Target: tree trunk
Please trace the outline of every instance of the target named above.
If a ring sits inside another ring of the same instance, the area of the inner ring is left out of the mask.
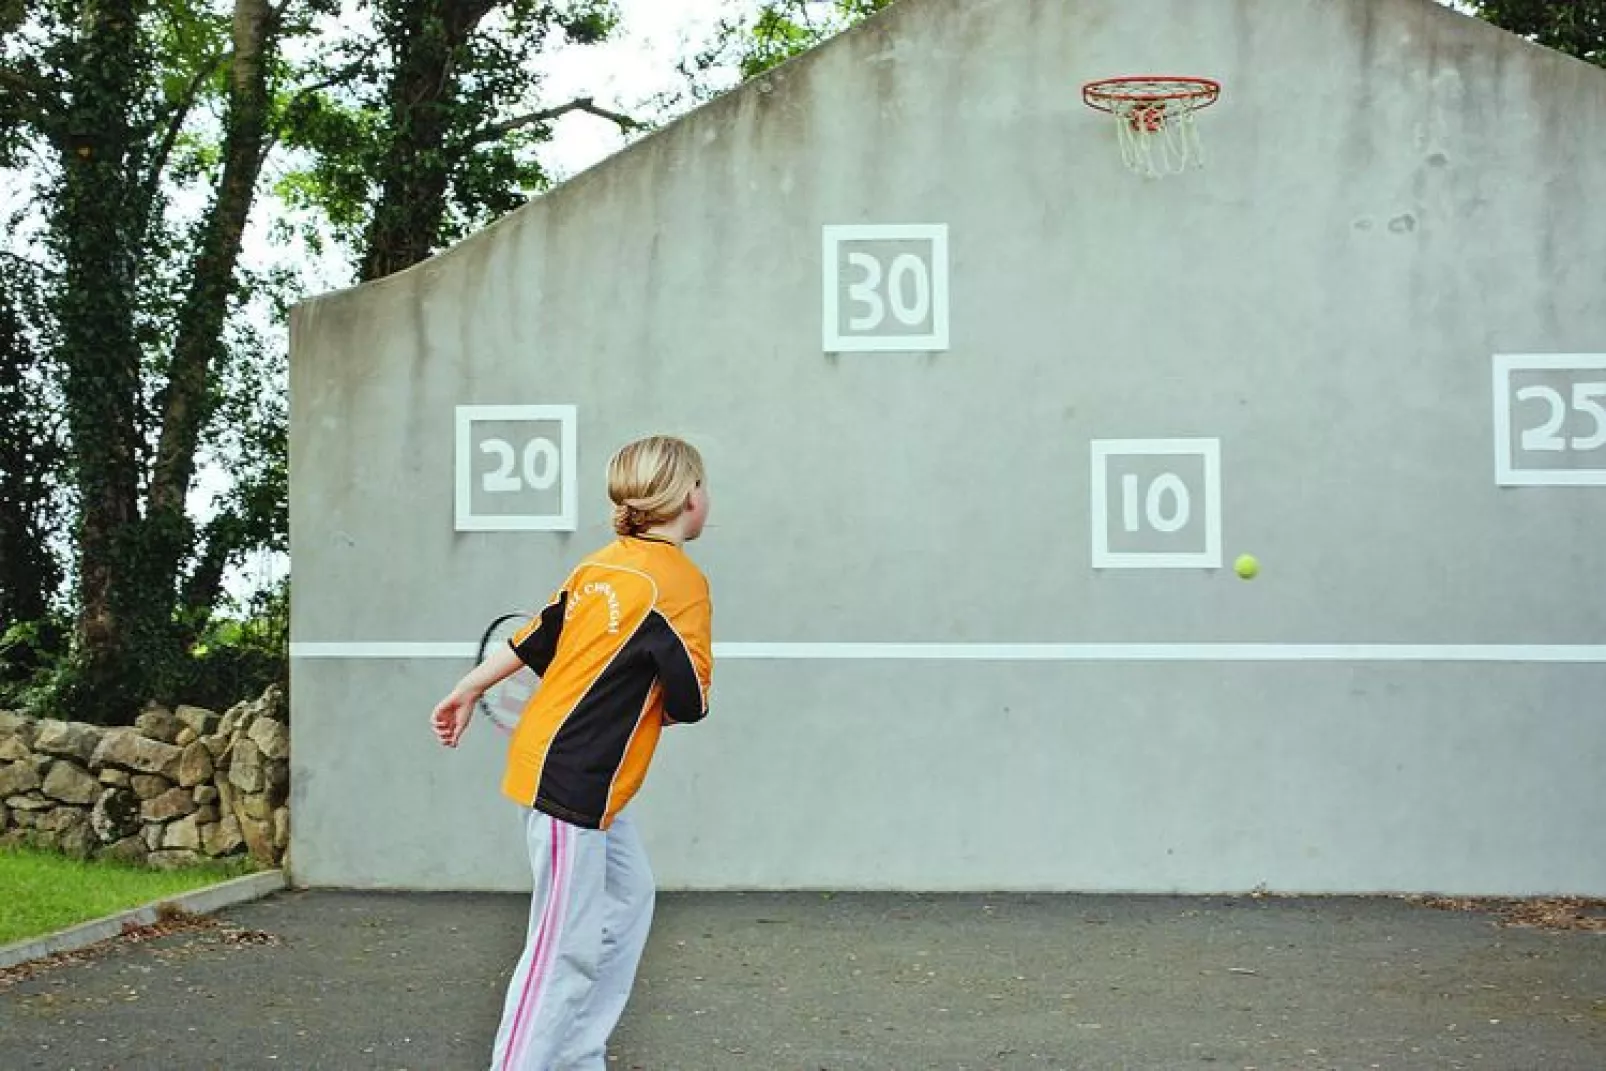
[[[40,426],[26,376],[35,359],[10,280],[0,278],[0,412],[6,415],[0,422],[0,634],[13,623],[39,620],[48,613],[50,597],[60,580],[60,572],[46,545],[51,473],[55,459],[55,445]]]
[[[227,511],[213,518],[204,531],[193,568],[185,581],[181,597],[181,606],[185,614],[187,639],[192,643],[200,636],[208,624],[223,590],[224,573],[240,547],[242,536],[238,519]]]
[[[394,71],[388,92],[392,137],[379,172],[385,177],[366,240],[360,276],[364,282],[398,272],[429,257],[438,241],[446,214],[445,197],[454,163],[448,143],[456,94],[455,60],[466,41],[493,5],[495,0],[393,0],[383,23],[387,40],[395,55]]]
[[[217,401],[216,374],[224,348],[224,325],[235,290],[242,238],[254,199],[267,133],[268,73],[277,39],[276,17],[267,0],[235,0],[229,92],[221,175],[212,205],[200,227],[186,295],[180,313],[158,444],[148,495],[146,552],[151,576],[167,578],[166,604],[173,607],[182,559],[191,551],[195,535],[186,511],[186,499],[193,480],[200,437],[214,413]]]
[[[131,123],[129,101],[140,99],[139,84],[151,68],[143,52],[136,0],[92,0],[81,9],[78,35],[67,57],[72,105],[54,133],[63,171],[51,221],[52,239],[62,266],[57,312],[74,477],[80,498],[79,565],[80,611],[76,630],[85,696],[98,700],[100,716],[127,700],[124,692],[137,682],[137,660],[128,657],[130,639],[119,616],[130,607],[119,586],[130,563],[130,536],[138,522],[140,365],[141,351],[134,332],[139,238],[130,227],[138,184],[138,134]]]

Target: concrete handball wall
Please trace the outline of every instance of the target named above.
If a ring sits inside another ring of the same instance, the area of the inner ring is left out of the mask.
[[[711,465],[715,523],[693,551],[713,581],[720,652],[711,719],[668,735],[637,810],[662,886],[983,889],[1605,892],[1606,762],[1605,490],[1598,358],[1550,358],[1497,373],[1497,355],[1606,354],[1606,208],[1606,74],[1423,0],[906,0],[856,32],[699,111],[411,272],[302,305],[293,317],[294,865],[313,885],[526,889],[517,810],[497,795],[502,739],[482,723],[459,754],[434,746],[425,719],[493,613],[540,605],[577,557],[609,537],[603,466],[618,443],[662,429],[697,441]],[[576,407],[577,527],[571,531],[457,531],[454,407],[471,403]],[[1078,99],[1087,79],[1160,70],[1211,75],[1227,88],[1200,120],[1206,168],[1149,182],[1121,169],[1112,128]],[[841,245],[836,329],[891,352],[824,352],[824,227],[946,225],[948,339],[899,346],[897,332],[940,336],[941,256],[928,231]],[[1245,583],[1229,567],[1241,551],[1260,557],[1262,576]]]

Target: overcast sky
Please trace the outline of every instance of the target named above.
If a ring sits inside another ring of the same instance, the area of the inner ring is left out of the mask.
[[[545,97],[554,103],[580,96],[594,96],[599,104],[633,112],[643,101],[682,84],[675,70],[676,60],[707,43],[721,14],[741,14],[756,8],[756,0],[615,0],[622,17],[618,39],[602,45],[562,50],[552,55]],[[612,123],[583,113],[573,113],[558,121],[546,157],[549,168],[564,177],[572,175],[622,147],[624,141]]]

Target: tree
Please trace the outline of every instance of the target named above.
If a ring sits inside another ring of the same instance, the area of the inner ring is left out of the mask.
[[[32,295],[37,292],[38,267],[8,258],[0,258],[0,412],[6,417],[0,423],[0,633],[13,623],[43,621],[63,578],[48,543],[57,533],[60,512],[55,499],[61,460],[59,438],[49,408],[41,402],[43,371],[39,361],[37,326],[42,316]]]
[[[584,110],[631,131],[640,124],[585,97],[554,106],[539,105],[540,74],[530,60],[557,39],[583,44],[601,42],[618,23],[611,0],[376,0],[377,41],[350,40],[337,49],[321,90],[295,101],[290,143],[313,152],[314,165],[285,178],[278,191],[291,204],[319,209],[352,252],[359,280],[377,279],[410,266],[519,205],[550,182],[531,149],[551,136],[551,123],[565,114]]]
[[[76,617],[73,658],[58,684],[58,700],[77,717],[111,721],[130,716],[142,699],[175,687],[196,624],[183,613],[184,569],[198,570],[219,552],[200,547],[185,507],[201,438],[221,398],[226,319],[239,292],[238,259],[267,144],[277,37],[291,0],[275,9],[265,0],[233,0],[232,10],[216,11],[202,0],[55,0],[13,21],[7,8],[0,27],[28,25],[27,39],[0,52],[0,115],[8,124],[0,148],[32,148],[49,166],[42,184],[48,251],[55,267],[47,290],[53,337],[51,358],[66,422],[70,479],[75,500],[74,557]],[[167,197],[185,178],[213,185],[207,207],[191,228],[173,222]],[[197,106],[213,101],[221,110],[222,139],[208,136]]]
[[[0,168],[24,167],[37,188],[40,271],[31,285],[43,299],[33,319],[0,299],[0,401],[22,394],[41,404],[0,433],[0,571],[6,579],[5,626],[43,612],[65,575],[73,615],[72,650],[52,682],[52,703],[75,718],[126,720],[147,697],[174,699],[195,685],[196,651],[220,633],[213,622],[229,567],[252,549],[286,549],[285,357],[241,311],[273,300],[279,318],[293,297],[280,273],[251,274],[240,266],[244,239],[272,151],[281,146],[312,162],[279,186],[329,214],[365,279],[406,267],[517,204],[548,181],[533,153],[561,114],[584,109],[630,128],[632,120],[583,99],[543,108],[533,56],[553,40],[600,41],[616,23],[609,0],[370,0],[371,29],[336,33],[337,0],[0,0]],[[234,481],[207,520],[189,506],[198,467],[205,456],[225,459]],[[47,528],[63,519],[71,560],[54,561]],[[62,457],[54,466],[40,420],[61,431]]]
[[[154,58],[137,0],[105,0],[99,4],[57,4],[57,35],[46,53],[45,77],[32,91],[44,103],[30,118],[57,156],[57,172],[50,196],[50,245],[62,273],[52,293],[70,441],[70,458],[78,499],[78,638],[91,688],[119,689],[119,677],[135,660],[133,649],[146,638],[138,620],[146,608],[132,579],[138,572],[137,539],[142,414],[141,373],[143,358],[137,327],[139,250],[144,238],[140,224],[149,217],[142,179],[150,160],[147,129],[152,123]]]
[[[237,270],[245,227],[255,199],[269,135],[270,109],[269,71],[276,61],[280,14],[264,0],[234,0],[221,167],[212,202],[194,235],[184,298],[176,318],[177,329],[163,400],[160,433],[150,473],[145,519],[150,535],[144,550],[144,567],[155,580],[176,577],[196,540],[187,514],[185,501],[194,481],[198,443],[220,400],[217,371],[225,353],[224,325],[238,286]],[[221,567],[240,546],[240,533],[229,534],[226,525],[214,525],[198,552],[207,579],[183,601],[191,615],[204,609],[195,595],[206,592],[204,611],[209,611],[221,584]]]
[[[727,89],[723,75],[731,71],[739,82],[749,80],[809,50],[889,6],[894,0],[766,0],[748,17],[720,20],[708,45],[679,64],[681,74],[686,78],[692,103],[704,101]],[[666,106],[675,107],[684,101],[665,101]]]
[[[772,0],[763,4],[749,26],[739,48],[739,69],[743,79],[748,79],[769,70],[810,49],[886,7],[893,0]]]
[[[1606,66],[1606,0],[1471,0],[1469,5],[1478,16],[1516,34],[1598,66]]]

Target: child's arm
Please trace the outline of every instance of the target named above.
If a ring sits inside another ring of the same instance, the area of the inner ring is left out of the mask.
[[[663,719],[665,725],[701,721],[708,713],[708,693],[711,686],[712,667],[711,644],[711,603],[705,597],[681,617],[652,648],[664,702]]]
[[[492,651],[478,666],[460,680],[449,695],[435,708],[431,718],[433,729],[442,745],[456,747],[471,718],[475,703],[484,692],[527,665],[538,675],[544,675],[551,662],[562,627],[567,594],[566,589],[559,591],[543,610],[510,643]]]
[[[454,694],[461,693],[467,694],[476,699],[490,688],[523,667],[525,663],[516,649],[510,645],[503,645],[490,653],[481,663],[462,678],[454,688]]]
[[[438,704],[432,714],[431,723],[438,740],[446,747],[456,747],[472,716],[475,703],[485,691],[524,666],[524,662],[511,645],[491,651],[484,661],[460,680],[449,695]]]

